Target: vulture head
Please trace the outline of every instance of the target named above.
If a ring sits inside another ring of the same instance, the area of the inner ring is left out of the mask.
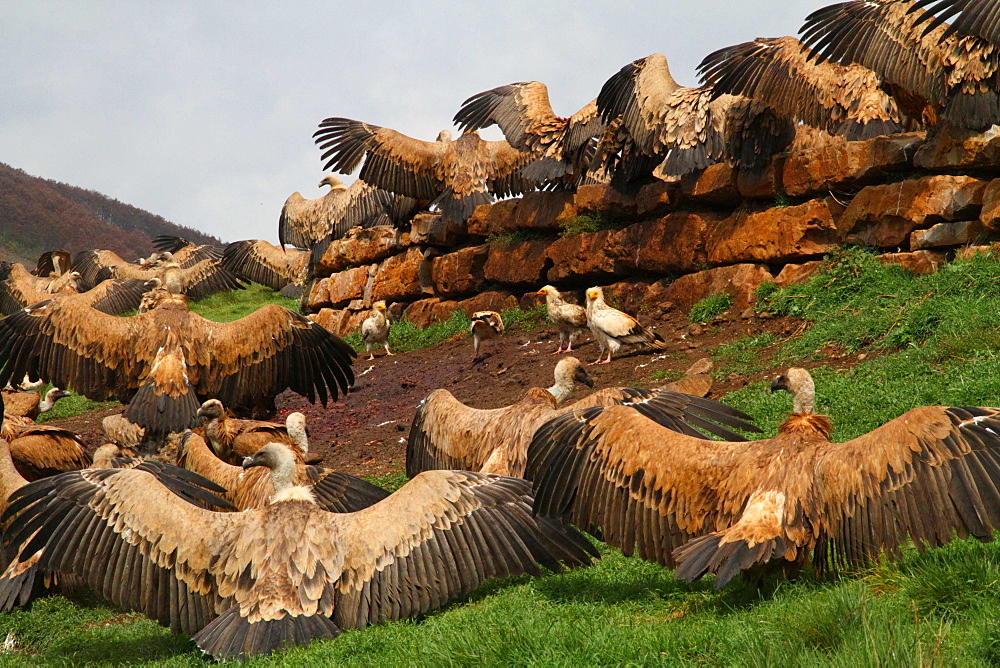
[[[586,305],[588,308],[593,304],[599,301],[602,302],[604,301],[603,289],[600,287],[592,287],[587,290],[585,294],[586,298]]]
[[[801,415],[815,414],[815,389],[813,380],[809,372],[802,368],[792,367],[785,373],[774,378],[771,385],[771,392],[783,390],[793,394],[793,413]]]
[[[536,294],[545,296],[547,300],[551,298],[559,298],[560,294],[558,290],[553,286],[547,285],[538,290]]]
[[[38,409],[40,413],[46,412],[52,408],[57,400],[71,395],[72,393],[63,389],[53,387],[46,393],[43,399],[39,404]]]
[[[272,485],[275,492],[271,499],[271,503],[296,500],[316,503],[310,488],[294,485],[294,478],[296,460],[294,454],[288,445],[271,441],[251,456],[244,458],[242,465],[243,469],[247,469],[257,466],[261,466],[270,469]]]
[[[446,130],[442,130],[437,136],[436,141],[441,142],[452,142],[452,135],[450,131]]]
[[[308,453],[308,429],[306,423],[306,418],[304,414],[300,412],[292,412],[286,418],[285,424],[287,432],[290,438],[299,448],[303,454]]]
[[[202,423],[206,423],[214,419],[222,418],[225,414],[225,410],[223,404],[217,399],[210,399],[202,403],[196,414],[197,417],[202,418]]]
[[[557,364],[554,371],[555,383],[549,391],[556,399],[559,404],[570,395],[574,387],[574,383],[582,383],[592,388],[595,383],[580,360],[574,357],[567,357],[560,360]]]
[[[319,187],[322,187],[327,184],[331,190],[346,190],[347,188],[338,177],[332,174],[328,174],[319,183]]]
[[[387,310],[387,306],[385,300],[381,300],[373,303],[373,309],[383,313]]]

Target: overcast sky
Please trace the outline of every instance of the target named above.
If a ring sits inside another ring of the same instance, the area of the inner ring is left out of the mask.
[[[272,2],[35,2],[0,2],[2,93],[0,100],[0,161],[36,175],[91,189],[225,239],[261,238],[276,242],[277,219],[286,196],[297,190],[309,198],[321,196],[322,163],[311,135],[324,117],[343,116],[386,126],[429,141],[447,127],[462,102],[472,94],[513,81],[538,80],[547,83],[555,113],[568,116],[597,95],[603,82],[628,62],[658,51],[666,54],[677,81],[696,86],[695,65],[712,50],[761,36],[795,35],[807,13],[829,2],[818,0],[663,0],[648,2],[541,2],[537,1],[316,3]],[[500,138],[494,129],[483,137]]]

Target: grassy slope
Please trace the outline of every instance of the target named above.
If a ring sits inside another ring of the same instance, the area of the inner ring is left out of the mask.
[[[486,584],[465,601],[418,620],[379,626],[252,663],[274,665],[322,662],[393,665],[579,663],[912,665],[918,663],[989,665],[1000,661],[1000,547],[959,540],[948,547],[921,555],[911,550],[899,561],[820,583],[807,574],[794,584],[776,578],[763,594],[736,581],[717,593],[709,581],[687,585],[673,580],[670,571],[611,550],[593,568],[536,579],[522,578]],[[815,323],[800,336],[783,343],[765,335],[721,348],[716,357],[724,372],[757,366],[762,352],[781,362],[820,361],[831,351],[862,349],[880,353],[848,372],[816,368],[820,409],[833,415],[837,439],[851,438],[920,404],[996,405],[1000,389],[1000,363],[995,351],[1000,338],[1000,263],[987,257],[954,264],[933,276],[912,278],[898,268],[881,266],[867,253],[852,250],[836,258],[829,270],[804,286],[761,290],[762,308],[797,315]],[[0,618],[0,637],[11,632],[28,651],[4,657],[5,665],[67,661],[149,662],[158,665],[189,665],[203,661],[189,642],[136,615],[123,616],[89,600],[80,606],[58,596]],[[768,393],[761,382],[729,395],[726,400],[752,413],[770,435],[789,408],[788,395]]]

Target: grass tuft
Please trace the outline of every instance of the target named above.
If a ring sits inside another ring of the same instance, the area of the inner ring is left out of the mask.
[[[693,323],[706,323],[712,320],[716,316],[720,315],[731,308],[733,303],[731,295],[724,292],[720,292],[704,298],[693,305],[689,313],[689,321]]]

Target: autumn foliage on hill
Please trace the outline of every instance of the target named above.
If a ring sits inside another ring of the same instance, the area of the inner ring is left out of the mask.
[[[162,234],[177,235],[198,243],[219,243],[217,239],[183,226],[176,225],[158,216],[95,192],[28,175],[21,170],[0,163],[0,248],[6,251],[7,259],[32,259],[44,250],[65,249],[73,253],[92,248],[110,249],[127,259],[148,255],[152,251],[151,238]]]

